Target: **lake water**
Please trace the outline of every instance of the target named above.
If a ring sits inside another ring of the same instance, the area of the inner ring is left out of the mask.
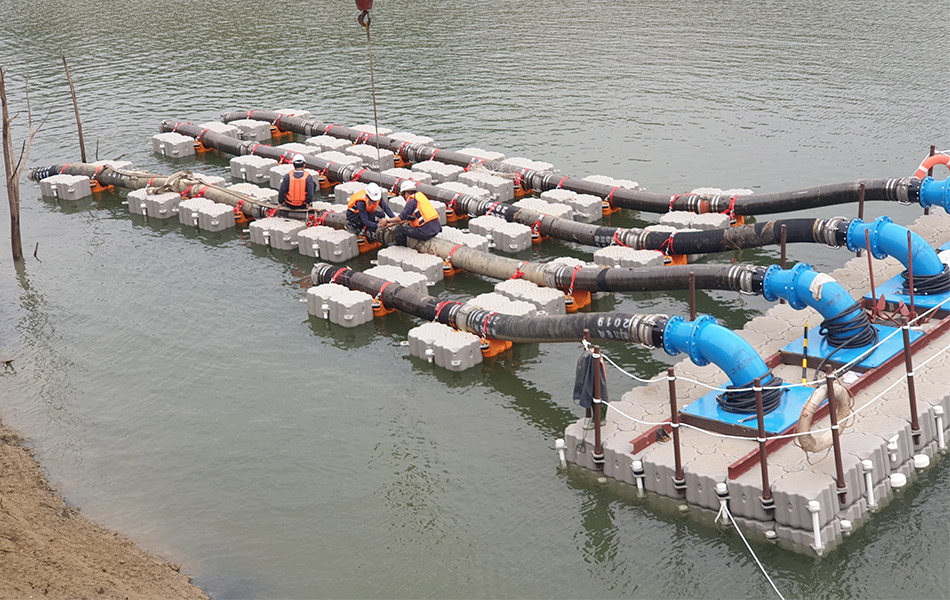
[[[175,561],[214,597],[768,598],[774,594],[735,534],[614,485],[599,485],[589,472],[558,470],[553,442],[581,413],[569,397],[577,344],[524,345],[467,373],[449,374],[410,357],[402,342],[417,320],[397,314],[350,331],[307,317],[301,284],[313,262],[297,255],[253,247],[243,232],[210,234],[129,216],[120,193],[68,205],[40,197],[38,185],[25,181],[21,192],[25,264],[13,268],[8,250],[0,249],[0,353],[16,357],[16,374],[0,376],[0,415],[29,439],[54,485],[83,513]],[[946,19],[937,6],[879,2],[521,1],[470,2],[377,0],[372,29],[380,125],[432,136],[446,149],[472,145],[553,163],[565,173],[633,178],[649,190],[677,193],[701,186],[777,191],[861,178],[911,175],[932,144],[950,148],[950,71],[938,51],[948,43]],[[184,168],[225,175],[228,157],[214,154],[174,164],[150,153],[150,138],[163,118],[201,123],[233,109],[304,108],[328,123],[358,124],[373,120],[365,37],[351,1],[280,5],[223,2],[0,2],[0,65],[10,69],[7,86],[14,109],[22,110],[27,72],[34,118],[50,115],[33,148],[30,166],[79,161],[70,99],[58,53],[65,50],[76,84],[89,152],[164,174]],[[779,588],[789,598],[934,598],[950,596],[950,462],[945,456],[830,556],[818,561],[763,545],[755,548]],[[699,308],[735,328],[769,307],[762,299],[700,291]],[[626,295],[596,302],[593,309],[686,314],[686,293]],[[675,359],[658,352],[611,343],[605,351],[639,375],[653,375]],[[847,251],[798,244],[789,256],[827,270],[849,259]],[[493,282],[468,273],[431,291],[448,299],[489,292]],[[911,222],[921,208],[876,204],[866,214]],[[540,252],[589,256],[593,249],[550,241]],[[777,247],[745,252],[738,258],[768,265],[778,259]],[[642,226],[658,217],[630,213],[612,223]],[[611,374],[609,388],[618,396],[634,384]],[[855,206],[810,213],[854,216]]]

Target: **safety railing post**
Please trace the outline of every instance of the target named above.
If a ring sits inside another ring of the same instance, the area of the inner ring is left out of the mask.
[[[872,306],[872,318],[876,318],[878,316],[877,311],[877,301],[874,278],[872,257],[869,230],[865,228],[865,238],[867,253],[869,273],[870,287]]]
[[[677,405],[675,383],[676,379],[674,369],[669,367],[667,376],[669,387],[671,424],[674,447],[674,469],[673,484],[675,488],[681,496],[685,494],[686,485],[682,467],[681,452],[680,429],[679,413]]]
[[[832,438],[836,472],[836,487],[839,500],[843,506],[846,502],[846,489],[840,445],[840,432],[837,414],[837,408],[834,395],[833,368],[828,365],[826,377],[826,383],[828,403],[831,426]]]
[[[761,499],[762,506],[766,511],[770,511],[774,509],[774,501],[772,497],[769,480],[768,469],[767,450],[764,423],[764,412],[763,408],[761,378],[755,378],[753,384],[755,397],[758,431],[759,454],[763,488],[763,493]]]
[[[593,418],[592,409],[590,406],[585,409],[585,418],[589,421]],[[590,332],[588,328],[584,328],[583,333],[584,339],[589,346],[590,340]]]
[[[602,403],[601,376],[603,371],[602,360],[599,346],[594,346],[592,356],[594,360],[593,410],[595,429],[594,451],[592,455],[592,459],[596,467],[602,471],[604,462],[604,457],[601,434],[602,418],[601,407]]]
[[[863,222],[864,218],[865,191],[865,184],[861,183],[859,188],[858,205],[858,219]],[[863,250],[859,249],[856,254],[859,258],[862,254]]]
[[[920,445],[921,432],[919,426],[914,374],[909,335],[909,324],[906,318],[902,318],[901,329],[902,327],[903,346],[910,410],[912,436],[915,447]]]
[[[688,276],[689,288],[689,302],[690,320],[695,322],[696,316],[696,296],[695,275],[695,271],[690,271]]]
[[[783,270],[786,269],[787,253],[787,226],[783,223],[780,228],[780,265]],[[786,302],[784,298],[780,298],[780,304],[785,304]]]
[[[933,156],[936,150],[936,146],[931,144],[929,156]],[[933,167],[929,167],[927,175],[932,177],[933,173]],[[930,208],[928,205],[924,212],[925,216],[930,214]]]
[[[912,321],[916,319],[915,305],[914,288],[913,263],[912,244],[912,232],[908,230],[907,235],[908,257],[908,288],[910,303],[910,313],[909,317]]]

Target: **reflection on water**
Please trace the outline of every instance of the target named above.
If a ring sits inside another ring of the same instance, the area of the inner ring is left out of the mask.
[[[349,331],[308,316],[302,303],[312,260],[254,246],[241,231],[210,234],[168,222],[129,216],[118,191],[70,204],[39,198],[36,184],[23,184],[24,247],[40,249],[16,270],[0,251],[0,351],[16,355],[17,375],[0,377],[0,414],[33,442],[52,480],[84,513],[181,562],[214,597],[768,597],[772,592],[734,533],[711,526],[711,515],[681,515],[673,507],[574,469],[558,472],[552,442],[582,412],[569,399],[578,344],[521,345],[465,373],[449,373],[411,357],[401,343],[418,320],[398,313]],[[941,19],[908,19],[903,5],[846,1],[832,5],[671,2],[426,2],[378,1],[373,24],[380,125],[432,136],[447,149],[471,145],[554,163],[564,174],[601,174],[638,180],[650,191],[678,193],[702,186],[778,191],[858,178],[909,175],[950,117],[948,81],[929,52],[947,38]],[[228,158],[216,152],[176,162],[152,155],[148,141],[163,118],[204,122],[232,109],[301,107],[328,123],[358,124],[373,120],[364,41],[351,2],[322,3],[318,16],[237,3],[43,2],[8,5],[0,29],[0,65],[11,68],[7,84],[15,108],[24,107],[23,80],[28,71],[34,113],[53,111],[34,147],[30,167],[77,160],[73,115],[58,53],[65,48],[77,89],[88,146],[158,174],[187,169],[228,176]],[[949,587],[946,459],[829,557],[817,562],[757,542],[756,550],[786,597],[945,597]],[[734,329],[769,307],[762,298],[699,290],[696,308]],[[685,314],[688,291],[599,298],[591,309]],[[609,343],[603,350],[634,374],[652,377],[672,361],[660,351]],[[492,281],[465,272],[428,290],[441,299],[463,299],[491,290]],[[850,257],[844,250],[798,243],[789,247],[789,260],[834,269]],[[534,260],[561,254],[590,260],[591,248],[552,240],[524,254]],[[702,262],[776,262],[777,247],[704,258]],[[869,203],[867,218],[888,214],[906,224],[920,208]],[[605,220],[608,225],[643,227],[658,217],[626,211]],[[790,216],[852,216],[852,206]],[[635,383],[611,373],[610,393],[631,389]],[[365,270],[371,259],[360,256],[350,266]]]

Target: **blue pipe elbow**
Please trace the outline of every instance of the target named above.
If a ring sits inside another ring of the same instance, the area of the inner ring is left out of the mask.
[[[838,282],[813,270],[811,266],[805,263],[800,263],[788,270],[783,270],[778,264],[768,268],[763,279],[763,296],[768,300],[774,302],[780,298],[786,300],[793,309],[800,310],[808,306],[816,309],[826,320],[834,317],[849,309],[856,301]],[[818,285],[813,287],[819,277]]]
[[[865,230],[869,233],[871,254],[880,260],[890,255],[900,261],[905,268],[909,268],[908,253],[907,228],[894,224],[890,218],[881,216],[872,223],[865,223],[859,219],[852,220],[848,228],[846,239],[848,249],[855,252],[866,247]],[[914,275],[937,275],[943,272],[944,266],[934,249],[916,233],[911,232],[911,253],[913,261]]]
[[[941,207],[950,214],[950,178],[939,181],[936,181],[933,177],[927,176],[921,180],[919,196],[921,207],[928,208],[935,206]]]
[[[714,318],[708,315],[702,315],[694,321],[687,321],[679,316],[671,317],[664,330],[663,339],[664,350],[672,356],[682,353],[687,353],[694,364],[702,366],[712,363],[721,368],[729,378],[733,387],[746,387],[751,386],[755,378],[766,378],[770,371],[763,360],[750,344],[733,331],[717,324]]]

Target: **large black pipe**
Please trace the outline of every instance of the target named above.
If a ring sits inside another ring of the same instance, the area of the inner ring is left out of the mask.
[[[542,235],[592,246],[602,247],[619,244],[637,249],[658,250],[670,255],[705,254],[780,243],[781,226],[786,225],[788,243],[806,242],[839,245],[845,241],[848,221],[844,219],[785,219],[715,230],[671,234],[660,232],[592,225],[543,215],[535,211],[455,193],[435,186],[418,184],[418,189],[431,198],[445,203],[458,211],[474,214],[493,214],[511,221],[537,227]],[[163,121],[160,130],[176,132],[196,138],[207,146],[238,155],[253,154],[289,163],[291,153],[257,142],[240,140],[187,123]],[[385,188],[394,189],[401,179],[359,167],[339,164],[305,154],[307,165],[328,174],[333,180],[374,182]],[[378,236],[380,242],[393,243],[392,232],[387,229]]]
[[[249,118],[269,122],[284,130],[309,136],[327,135],[389,149],[411,162],[430,160],[466,167],[476,163],[490,170],[515,174],[528,187],[539,190],[564,189],[608,199],[612,206],[654,213],[665,213],[675,209],[699,213],[731,212],[737,215],[750,215],[788,212],[812,208],[858,202],[863,185],[866,201],[919,202],[920,180],[913,177],[880,179],[867,179],[813,187],[800,190],[743,196],[695,194],[659,194],[596,183],[591,181],[523,168],[500,161],[486,160],[470,155],[421,144],[413,144],[338,125],[326,124],[314,119],[283,115],[274,111],[250,111],[225,113],[222,117],[223,122]]]

